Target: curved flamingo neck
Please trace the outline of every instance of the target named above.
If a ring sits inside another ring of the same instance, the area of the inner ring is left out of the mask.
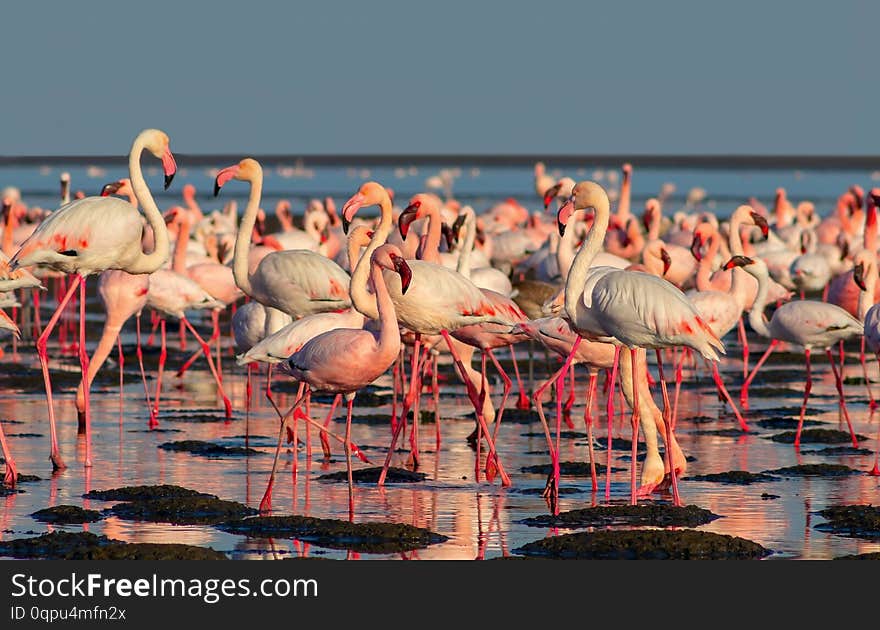
[[[142,253],[126,270],[132,274],[151,273],[158,269],[167,261],[170,251],[170,242],[164,219],[156,204],[143,176],[140,163],[141,155],[146,146],[146,135],[142,132],[134,140],[129,157],[129,170],[132,189],[154,233],[154,250],[149,254]]]
[[[772,338],[764,313],[767,302],[767,297],[769,286],[769,281],[768,272],[765,265],[763,268],[754,268],[751,274],[758,280],[758,290],[752,308],[749,313],[749,322],[751,327],[759,334],[768,338]]]
[[[865,282],[866,290],[860,290],[858,301],[858,316],[861,321],[864,321],[868,311],[874,305],[874,299],[878,277],[877,268],[877,260],[873,253],[874,250],[870,250],[872,254],[872,262],[865,266]]]
[[[252,235],[256,223],[261,196],[262,184],[262,172],[256,172],[250,180],[251,186],[247,204],[241,219],[235,242],[233,261],[233,275],[237,286],[248,296],[253,297],[253,288],[248,271],[248,257]]]
[[[659,239],[662,219],[662,210],[658,203],[657,205],[653,206],[653,210],[651,214],[651,220],[647,240],[649,241]]]
[[[440,264],[439,246],[442,234],[440,211],[438,207],[433,203],[427,203],[424,208],[428,218],[427,235],[419,250],[420,252],[419,258],[424,261]]]
[[[15,208],[13,206],[9,206],[7,213],[5,229],[3,234],[2,245],[2,251],[6,256],[11,257],[15,252],[13,233],[18,224]]]
[[[177,273],[184,274],[186,270],[186,259],[187,249],[191,228],[191,222],[185,212],[184,215],[180,221],[177,239],[175,243],[172,265],[172,270]]]
[[[609,221],[610,210],[608,196],[601,191],[588,201],[586,207],[594,206],[595,214],[592,225],[586,238],[573,261],[567,277],[565,288],[565,311],[571,321],[576,321],[577,304],[581,297],[590,265],[595,256],[602,248]]]
[[[863,236],[863,240],[864,248],[875,253],[877,250],[877,235],[878,231],[877,218],[877,208],[872,202],[868,207],[865,220],[865,226]]]
[[[294,226],[288,203],[279,200],[275,210],[276,216],[281,226],[282,231],[287,232],[294,231]]]
[[[617,218],[623,223],[625,223],[631,215],[630,209],[631,195],[631,173],[627,172],[624,172],[622,184],[621,183],[620,197],[617,209]]]
[[[569,226],[560,238],[558,244],[556,252],[556,259],[557,265],[560,275],[563,279],[567,277],[575,257],[574,238],[576,222],[583,220],[583,210],[578,210],[573,212],[569,221]]]
[[[399,353],[400,345],[400,333],[395,310],[380,266],[376,262],[371,262],[371,278],[375,291],[375,299],[378,311],[378,317],[380,324],[378,343],[380,357],[384,357],[390,360]]]
[[[372,255],[375,250],[386,242],[393,227],[393,208],[390,198],[385,194],[380,202],[380,220],[366,249],[352,272],[350,283],[350,295],[353,307],[369,319],[379,319],[379,313],[376,296],[370,294],[367,287],[367,282],[369,278]]]
[[[712,266],[720,246],[720,237],[717,231],[712,231],[707,239],[708,245],[706,253],[699,262],[696,278],[696,286],[699,291],[712,290],[711,283]]]
[[[457,272],[467,278],[471,278],[471,272],[470,257],[474,247],[476,234],[476,215],[471,207],[467,206],[462,210],[465,215],[465,236],[457,263],[456,270]]]

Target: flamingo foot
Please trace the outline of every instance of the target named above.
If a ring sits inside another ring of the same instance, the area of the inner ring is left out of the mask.
[[[50,455],[50,459],[52,463],[53,472],[61,471],[67,468],[67,466],[63,460],[60,453],[56,451]]]
[[[659,491],[660,485],[666,481],[667,475],[661,484],[654,483],[650,483],[639,486],[636,491],[636,498],[647,498],[651,496],[655,491]],[[669,483],[671,486],[671,477],[669,477]]]
[[[873,467],[868,473],[871,476],[880,476],[880,468],[876,462]]]
[[[225,417],[227,420],[232,418],[232,406],[230,401],[225,395],[223,398],[225,409]]]
[[[530,400],[525,394],[524,392],[520,391],[518,399],[515,407],[519,410],[527,410],[531,408]]]
[[[259,510],[260,515],[266,515],[271,512],[272,494],[272,488],[275,480],[270,480],[266,490],[262,499],[260,503]]]
[[[322,448],[324,459],[330,459],[331,455],[329,440],[325,432],[320,432],[320,440]]]
[[[555,476],[552,471],[548,475],[544,490],[542,492],[541,496],[546,499],[550,499],[557,495],[556,482]]]
[[[869,404],[869,407],[870,411],[875,411],[880,405],[877,400],[871,400]]]
[[[498,474],[498,470],[493,458],[490,456],[487,460],[484,473],[485,471],[486,478],[489,483],[492,483]]]
[[[14,488],[17,482],[18,476],[17,471],[15,467],[14,462],[7,460],[6,465],[6,469],[3,481],[3,484],[11,488]]]
[[[370,464],[372,463],[366,456],[357,446],[357,445],[352,442],[350,445],[351,454],[356,456],[360,460],[365,463]]]

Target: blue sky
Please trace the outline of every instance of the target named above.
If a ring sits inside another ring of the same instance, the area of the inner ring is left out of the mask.
[[[102,2],[50,3],[32,0],[5,6],[1,70],[4,114],[0,155],[123,154],[140,128],[159,127],[170,133],[173,150],[183,153],[481,153],[830,154],[875,154],[880,143],[877,27],[880,9],[871,1],[801,2],[553,2],[370,1],[355,5],[328,0],[301,7],[279,2]]]

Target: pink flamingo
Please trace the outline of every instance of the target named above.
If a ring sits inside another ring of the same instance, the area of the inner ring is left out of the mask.
[[[864,323],[863,334],[864,341],[880,363],[880,305],[876,304],[872,298],[877,281],[877,258],[875,253],[872,251],[861,255],[856,265],[854,279],[861,290],[859,310]],[[880,434],[877,435],[878,443],[875,447],[875,457],[874,464],[869,474],[873,476],[880,476]],[[863,367],[866,383],[868,383],[867,370],[863,363]],[[868,389],[871,402],[875,402],[869,388]]]
[[[849,270],[834,277],[829,286],[827,301],[841,307],[852,315],[857,316],[860,291],[853,281],[853,270]],[[880,188],[873,188],[868,197],[865,224],[863,232],[863,248],[874,252],[878,251],[878,241],[877,206],[880,201]],[[880,300],[880,284],[875,287],[874,302]]]
[[[17,482],[17,472],[16,465],[1,425],[0,426],[0,446],[5,462],[6,468],[3,480],[4,484],[10,487],[14,487]],[[11,331],[16,337],[20,338],[20,332],[17,326],[11,318],[2,310],[0,310],[0,329]]]
[[[634,363],[638,348],[655,348],[664,396],[664,413],[668,419],[670,407],[662,371],[661,347],[688,346],[713,362],[719,360],[718,351],[723,352],[723,345],[682,292],[668,282],[649,274],[602,267],[590,268],[591,260],[601,247],[608,225],[610,213],[609,202],[605,189],[593,182],[583,181],[576,186],[571,197],[559,211],[558,220],[561,233],[574,210],[594,208],[595,214],[592,226],[573,263],[566,282],[565,297],[565,314],[579,336],[573,345],[572,356],[583,337],[615,344],[615,358],[612,368],[612,385],[609,389],[609,409],[613,404],[613,394],[621,345],[629,348]],[[634,394],[631,487],[631,502],[638,500],[635,477],[636,448],[638,440],[638,387],[634,387]],[[670,466],[675,503],[679,503],[675,470]],[[673,430],[667,421],[667,439]]]
[[[795,448],[799,450],[801,433],[805,411],[812,385],[810,356],[812,348],[825,349],[833,370],[842,411],[849,427],[854,447],[859,445],[851,424],[844,397],[842,380],[830,349],[835,343],[864,333],[864,325],[841,308],[828,303],[811,300],[801,300],[784,304],[777,308],[769,322],[765,319],[763,311],[767,303],[767,280],[769,276],[766,264],[760,258],[752,259],[742,256],[735,256],[725,264],[725,268],[742,267],[759,281],[759,292],[749,316],[749,323],[756,332],[770,340],[769,346],[744,383],[741,401],[747,405],[747,389],[760,368],[781,340],[804,347],[807,373],[805,394],[799,417],[799,422],[795,440]]]
[[[378,310],[379,330],[374,332],[363,329],[335,329],[316,336],[290,357],[288,363],[292,377],[314,390],[344,394],[347,402],[347,415],[345,439],[345,448],[348,476],[350,517],[353,517],[354,507],[350,433],[353,402],[356,392],[382,375],[399,356],[400,338],[395,309],[382,270],[388,270],[399,275],[399,291],[405,295],[412,278],[412,271],[397,247],[385,244],[372,252],[370,260],[371,270],[370,277],[376,292],[376,306]],[[271,509],[271,494],[284,432],[290,412],[282,423],[269,482],[259,509],[264,513]],[[298,401],[291,409],[298,407]]]
[[[129,156],[129,170],[133,189],[155,234],[155,249],[146,255],[141,248],[142,216],[130,204],[114,197],[90,197],[74,201],[53,212],[22,245],[11,261],[11,267],[37,265],[76,275],[36,344],[43,373],[49,412],[51,448],[51,460],[55,469],[65,468],[58,446],[46,347],[47,341],[62,312],[78,287],[80,291],[79,355],[83,379],[88,372],[88,356],[85,349],[85,288],[87,276],[109,269],[120,269],[135,274],[152,273],[168,259],[169,242],[164,220],[152,197],[141,172],[140,156],[145,149],[162,161],[166,190],[176,171],[176,165],[169,148],[169,137],[160,130],[146,129],[135,138]],[[86,430],[86,466],[92,466],[89,389],[87,382],[84,391],[84,407]]]

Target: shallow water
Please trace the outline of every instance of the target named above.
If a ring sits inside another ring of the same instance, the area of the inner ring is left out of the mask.
[[[224,384],[236,410],[232,421],[225,422],[216,389],[202,360],[180,380],[173,375],[182,355],[172,352],[163,395],[159,431],[146,431],[148,415],[132,349],[133,338],[126,333],[125,384],[120,397],[115,366],[106,366],[92,391],[94,467],[84,469],[84,437],[78,436],[72,394],[78,367],[72,355],[53,361],[52,374],[69,373],[55,388],[62,451],[69,468],[52,476],[43,387],[4,392],[0,413],[21,473],[40,475],[44,480],[19,486],[24,492],[0,498],[0,537],[7,539],[38,534],[51,529],[85,530],[130,542],[178,542],[212,547],[234,558],[266,559],[305,554],[336,558],[377,556],[328,549],[294,540],[249,538],[224,533],[212,527],[132,522],[113,517],[85,526],[48,526],[35,522],[29,514],[44,507],[69,503],[99,510],[111,504],[82,498],[84,491],[140,484],[177,484],[257,507],[268,477],[277,429],[277,418],[257,390],[248,420],[245,413],[245,375],[224,348]],[[423,484],[355,485],[356,521],[390,520],[425,527],[450,537],[448,541],[419,551],[377,557],[465,559],[503,556],[527,542],[569,530],[525,526],[521,520],[550,510],[540,495],[523,492],[544,487],[544,475],[519,472],[522,466],[549,463],[540,422],[502,422],[498,451],[514,482],[511,488],[474,479],[475,453],[464,440],[473,427],[463,389],[456,380],[441,385],[441,450],[435,450],[435,424],[421,424],[422,471],[429,476]],[[849,477],[786,479],[743,486],[684,480],[679,483],[684,502],[709,509],[722,517],[700,529],[744,537],[773,550],[772,558],[826,559],[848,554],[880,551],[880,542],[847,538],[813,529],[823,519],[815,513],[831,504],[877,502],[879,478],[862,474]],[[756,472],[804,463],[842,463],[865,472],[871,468],[873,455],[828,457],[808,454],[823,445],[804,445],[799,457],[792,446],[767,439],[781,430],[751,426],[755,434],[724,437],[705,432],[736,427],[732,417],[721,410],[705,369],[686,370],[677,434],[686,453],[697,459],[689,464],[688,476],[736,469]],[[274,513],[348,519],[347,484],[316,480],[321,474],[345,470],[344,456],[334,441],[332,460],[324,462],[314,430],[312,460],[300,447],[294,484],[292,451],[284,450],[273,502]],[[791,395],[760,398],[761,379],[756,380],[747,419],[754,422],[769,415],[761,409],[799,405],[801,364],[788,360],[768,366],[776,373],[767,378],[776,388],[782,378],[792,389]],[[156,448],[163,442],[192,439],[242,446],[248,434],[248,444],[262,454],[248,457],[208,458]],[[810,407],[820,412],[811,418],[846,431],[839,420],[833,380],[828,364],[817,364]],[[376,465],[382,463],[390,434],[388,425],[354,422],[351,437]],[[879,417],[868,412],[863,386],[849,385],[849,408],[856,432],[870,437],[863,446],[875,449]],[[560,497],[561,511],[604,501],[604,477],[597,496],[591,496],[589,478],[563,477],[561,486],[578,490]],[[629,501],[628,451],[613,451],[613,465],[625,469],[612,475],[611,501]],[[8,342],[4,372],[39,369],[33,352],[23,343],[14,358]],[[587,448],[584,437],[562,438],[561,461],[585,461]],[[727,358],[722,372],[735,397],[741,377],[741,362]],[[583,431],[584,377],[571,418],[577,431]],[[292,401],[293,387],[279,375],[275,388],[282,403]],[[613,436],[629,438],[628,419],[617,416]],[[389,407],[362,407],[355,404],[355,415],[389,413]],[[322,420],[329,405],[313,402],[311,416]],[[604,413],[598,412],[597,440],[605,443]],[[332,429],[343,434],[344,412],[338,409]],[[847,375],[859,373],[854,353],[849,353]],[[209,422],[181,422],[194,414],[216,420]],[[394,465],[406,466],[407,451],[396,453]],[[543,374],[543,353],[536,352],[535,371]],[[738,344],[733,336],[725,340],[733,357]],[[156,364],[156,350],[147,349],[148,366]],[[500,384],[492,374],[496,405],[500,398]],[[556,417],[553,404],[546,408],[552,428]],[[431,409],[430,396],[423,396],[422,409]],[[598,450],[599,462],[605,462],[605,451]],[[761,498],[763,493],[778,495],[776,499]],[[376,385],[390,388],[390,380]]]

